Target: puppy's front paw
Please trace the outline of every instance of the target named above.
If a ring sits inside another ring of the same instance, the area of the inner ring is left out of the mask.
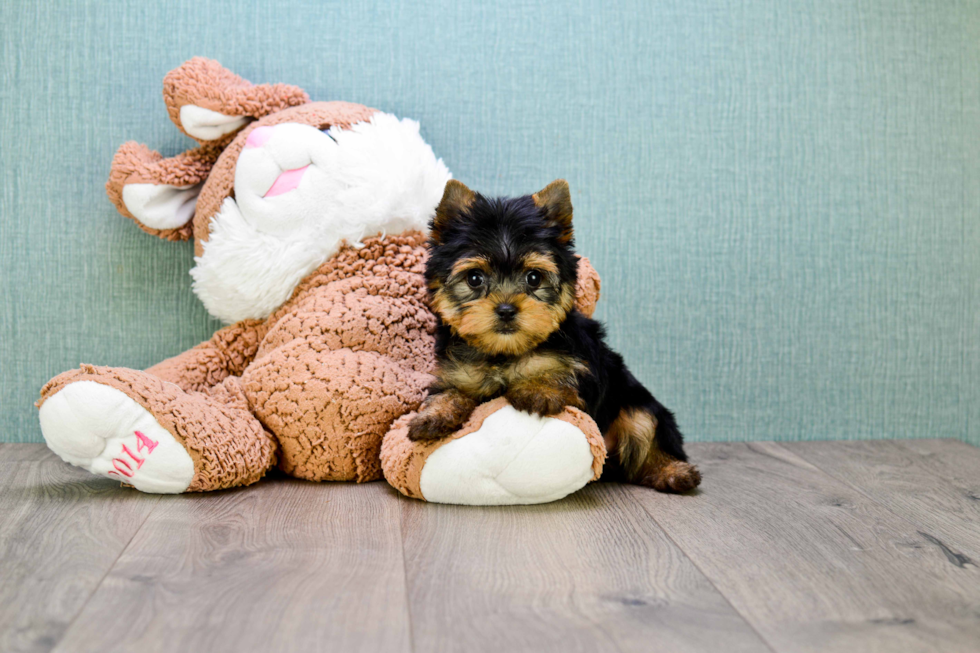
[[[456,430],[456,427],[447,420],[444,415],[440,415],[434,412],[422,412],[413,417],[409,424],[408,437],[410,441],[424,441],[441,439]]]
[[[419,413],[410,421],[408,434],[408,438],[413,441],[433,440],[446,437],[461,427],[469,417],[476,405],[475,401],[467,396],[455,390],[448,391],[430,396],[426,401]]]
[[[514,388],[507,393],[506,397],[513,407],[519,410],[542,416],[554,415],[563,411],[566,406],[572,406],[578,408],[584,408],[584,404],[575,390],[567,387],[554,387],[542,385],[534,385]]]

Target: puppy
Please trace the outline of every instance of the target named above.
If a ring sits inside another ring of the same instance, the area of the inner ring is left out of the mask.
[[[432,307],[440,319],[437,336],[437,379],[419,413],[410,421],[409,438],[416,441],[441,438],[460,428],[478,404],[503,395],[517,409],[544,416],[561,412],[567,405],[582,409],[594,419],[603,434],[609,454],[602,478],[646,485],[665,492],[685,492],[697,487],[701,479],[697,468],[688,463],[674,416],[628,371],[621,356],[606,346],[603,326],[573,309],[578,265],[573,246],[572,209],[568,184],[559,179],[538,193],[514,199],[487,199],[454,179],[448,183],[432,222],[426,275]]]

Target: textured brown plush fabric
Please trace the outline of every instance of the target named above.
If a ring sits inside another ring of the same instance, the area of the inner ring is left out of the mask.
[[[429,373],[433,364],[435,318],[425,305],[423,234],[366,239],[362,249],[347,248],[305,279],[285,306],[270,318],[267,333],[253,361],[241,378],[255,414],[276,434],[282,449],[280,467],[289,474],[313,480],[373,480],[380,477],[379,451],[382,437],[397,417],[419,406],[432,379]]]
[[[573,407],[567,407],[563,413],[555,416],[555,418],[569,423],[577,427],[585,434],[593,456],[593,462],[592,467],[593,475],[590,481],[594,481],[600,478],[607,453],[603,437],[594,421],[585,412]]]
[[[398,419],[384,439],[381,451],[381,462],[387,482],[407,496],[424,500],[420,485],[422,470],[429,456],[435,451],[451,441],[464,437],[479,430],[486,418],[508,405],[506,398],[498,398],[477,407],[462,428],[450,436],[439,440],[414,442],[408,439],[408,425],[415,413],[407,414]],[[600,477],[606,454],[603,439],[594,421],[579,409],[567,406],[564,411],[553,417],[577,426],[585,435],[593,455],[593,481]]]
[[[175,384],[189,392],[202,392],[220,383],[229,376],[240,376],[255,356],[262,339],[267,331],[267,322],[258,320],[246,320],[218,330],[211,339],[175,357],[167,359],[148,369],[147,372],[161,379]]]
[[[433,377],[435,318],[425,304],[423,233],[365,239],[363,248],[346,247],[306,278],[280,310],[265,321],[248,320],[219,330],[209,341],[143,372],[121,368],[87,366],[61,374],[44,386],[40,403],[73,381],[94,381],[121,390],[150,412],[190,453],[197,471],[190,490],[211,490],[256,482],[275,463],[278,444],[279,466],[290,475],[311,480],[376,480],[382,476],[379,455],[382,438],[396,418],[418,407]]]
[[[491,407],[492,401],[478,406],[462,429],[452,436],[439,440],[422,440],[415,442],[408,439],[409,424],[416,412],[411,412],[399,418],[384,437],[380,453],[380,459],[385,480],[402,494],[412,498],[425,500],[420,488],[421,472],[429,456],[436,450],[448,442],[477,430],[484,419],[497,409]],[[476,418],[480,421],[471,427]]]
[[[600,296],[601,281],[597,272],[586,257],[579,257],[577,269],[578,280],[576,289],[575,308],[588,317],[592,317]]]
[[[170,118],[182,132],[200,142],[205,142],[187,133],[180,122],[180,108],[186,105],[194,105],[226,115],[258,118],[281,111],[289,107],[308,103],[310,99],[306,92],[295,86],[284,84],[267,84],[255,85],[226,69],[216,61],[200,57],[194,57],[166,75],[163,84],[163,94]],[[234,135],[230,133],[217,141],[227,143]]]

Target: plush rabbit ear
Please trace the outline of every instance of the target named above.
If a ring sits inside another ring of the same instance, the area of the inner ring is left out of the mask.
[[[248,117],[228,115],[192,104],[184,104],[179,111],[179,125],[185,133],[199,141],[212,141],[217,140],[230,133],[236,132],[249,122]]]
[[[124,185],[122,193],[123,203],[136,220],[147,227],[158,230],[177,229],[184,226],[193,216],[201,184],[182,186],[174,186],[165,184],[135,183]]]
[[[191,220],[194,214],[198,194],[222,148],[206,145],[169,159],[139,143],[129,142],[121,146],[114,157],[106,187],[108,195],[121,214],[134,220],[144,231],[168,240],[186,240],[192,235]]]
[[[310,98],[303,90],[286,84],[254,85],[221,66],[218,62],[196,56],[165,76],[163,93],[170,117],[181,131],[200,142],[227,142],[231,136],[252,120],[290,107],[308,103]]]

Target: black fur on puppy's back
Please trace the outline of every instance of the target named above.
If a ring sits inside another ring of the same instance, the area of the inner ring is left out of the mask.
[[[601,433],[605,433],[623,409],[638,408],[644,409],[653,415],[656,420],[656,444],[660,451],[681,461],[688,461],[683,448],[683,438],[672,412],[662,405],[630,372],[621,355],[608,347],[605,342],[605,330],[602,324],[573,310],[557,331],[542,344],[540,348],[559,352],[584,360],[590,372],[579,377],[579,393],[586,405],[586,411],[595,421]]]

